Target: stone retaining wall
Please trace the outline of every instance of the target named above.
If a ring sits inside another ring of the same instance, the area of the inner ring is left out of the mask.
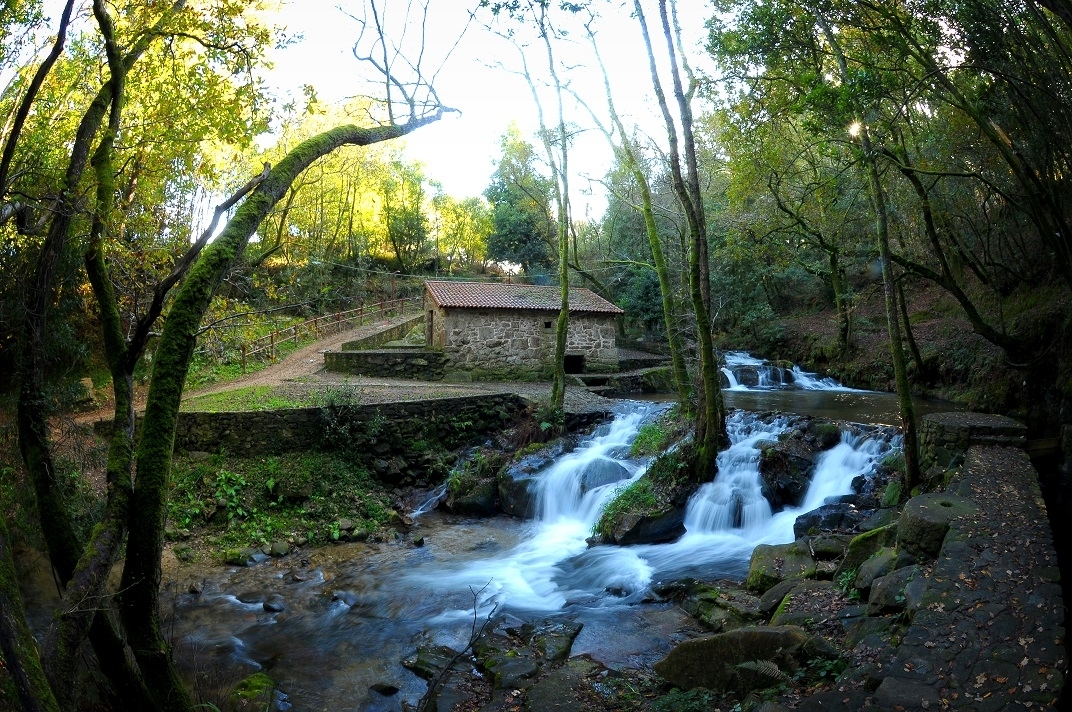
[[[440,380],[444,377],[447,361],[443,353],[419,349],[378,349],[374,350],[329,352],[324,353],[326,371],[365,376],[414,379],[430,381]]]
[[[249,456],[319,448],[328,449],[347,447],[377,454],[386,454],[412,446],[414,440],[424,440],[437,447],[448,447],[468,437],[504,427],[526,407],[520,398],[512,394],[491,394],[467,397],[435,399],[425,401],[242,412],[180,412],[176,430],[175,450],[218,452]]]
[[[422,313],[416,313],[409,319],[359,339],[344,342],[340,348],[344,351],[351,351],[374,348],[395,340],[401,339],[408,335],[416,325],[425,321]]]
[[[920,457],[921,467],[925,471],[936,465],[945,468],[960,464],[969,448],[973,446],[1005,446],[1023,448],[1026,442],[1026,426],[1006,416],[961,412],[927,414],[923,417],[920,432]]]

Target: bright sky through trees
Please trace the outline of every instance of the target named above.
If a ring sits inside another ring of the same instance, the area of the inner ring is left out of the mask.
[[[478,195],[486,188],[500,152],[500,139],[513,121],[530,141],[537,126],[532,96],[523,78],[513,73],[520,67],[516,48],[480,25],[492,18],[485,9],[468,28],[437,78],[436,85],[443,103],[462,111],[406,139],[408,157],[426,164],[428,176],[442,184],[446,192],[459,198]],[[359,24],[346,14],[347,3],[336,0],[294,0],[285,4],[278,16],[290,36],[301,35],[303,39],[272,54],[276,66],[265,80],[300,100],[302,85],[313,85],[321,102],[335,102],[362,92],[355,79],[361,68],[351,52]],[[611,73],[619,109],[627,126],[638,124],[650,135],[660,137],[663,122],[653,102],[647,63],[636,22],[631,16],[632,3],[611,2],[597,3],[601,16],[597,21],[600,46]],[[595,197],[579,196],[573,201],[578,217],[584,217],[585,205],[595,218],[605,206],[602,188],[586,178],[600,179],[611,163],[611,153],[603,136],[593,129],[588,113],[569,99],[566,122],[575,122],[584,130],[578,135],[570,161],[576,176],[571,183],[586,194],[591,188]],[[574,90],[600,115],[605,114],[604,88],[584,35],[577,31],[555,47],[561,64],[572,67],[566,76]],[[428,25],[428,44],[424,53],[429,67],[438,66],[465,29],[475,0],[433,0]],[[702,39],[707,10],[702,2],[680,2],[686,47],[696,49]],[[528,53],[531,70],[540,82],[546,75],[546,59],[534,43]],[[415,47],[419,39],[419,27],[411,24],[404,40]],[[406,3],[391,1],[387,9],[395,18]]]

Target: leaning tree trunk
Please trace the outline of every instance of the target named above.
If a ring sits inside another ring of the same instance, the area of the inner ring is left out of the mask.
[[[364,128],[350,125],[336,128],[304,141],[287,155],[241,205],[218,237],[205,249],[176,296],[159,341],[136,456],[136,480],[129,522],[129,537],[120,593],[121,612],[128,637],[149,689],[157,695],[160,709],[187,712],[192,703],[172,664],[169,647],[161,629],[158,604],[164,529],[171,460],[178,410],[200,323],[218,284],[265,216],[278,202],[298,175],[317,159],[344,145],[367,145],[399,137],[440,118],[438,113],[399,125]]]

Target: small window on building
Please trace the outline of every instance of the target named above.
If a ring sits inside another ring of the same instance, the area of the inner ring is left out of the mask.
[[[552,322],[550,321],[544,321],[543,325],[545,329],[550,329],[552,326]]]

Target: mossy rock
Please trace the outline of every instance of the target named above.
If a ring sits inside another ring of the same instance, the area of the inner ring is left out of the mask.
[[[664,658],[654,665],[656,673],[673,685],[683,690],[701,687],[716,691],[735,689],[743,693],[752,691],[740,689],[742,665],[764,661],[771,663],[785,676],[789,676],[809,661],[816,659],[835,660],[838,656],[838,651],[820,637],[810,635],[797,626],[758,626],[742,628],[725,633],[686,641],[678,645]]]
[[[713,632],[721,632],[731,630],[761,619],[760,602],[758,598],[738,589],[701,586],[697,590],[688,595],[681,605],[683,609]]]
[[[269,676],[262,671],[244,679],[236,685],[231,694],[231,701],[235,710],[255,710],[259,711],[274,709],[276,682]]]
[[[751,592],[761,594],[784,580],[809,578],[815,576],[816,564],[805,540],[798,540],[792,543],[781,545],[758,545],[753,551],[745,587]]]
[[[896,549],[891,547],[883,547],[861,564],[853,583],[854,587],[860,590],[865,598],[869,592],[875,579],[885,576],[895,570],[898,559],[898,553]]]
[[[841,576],[846,572],[859,570],[860,566],[881,548],[895,545],[897,537],[897,524],[891,524],[886,526],[877,528],[854,537],[849,543],[845,556],[835,575],[835,579]]]
[[[913,554],[937,557],[951,522],[957,518],[972,515],[978,510],[975,504],[969,499],[947,493],[929,493],[913,497],[904,507],[899,521],[897,539],[898,545]]]

